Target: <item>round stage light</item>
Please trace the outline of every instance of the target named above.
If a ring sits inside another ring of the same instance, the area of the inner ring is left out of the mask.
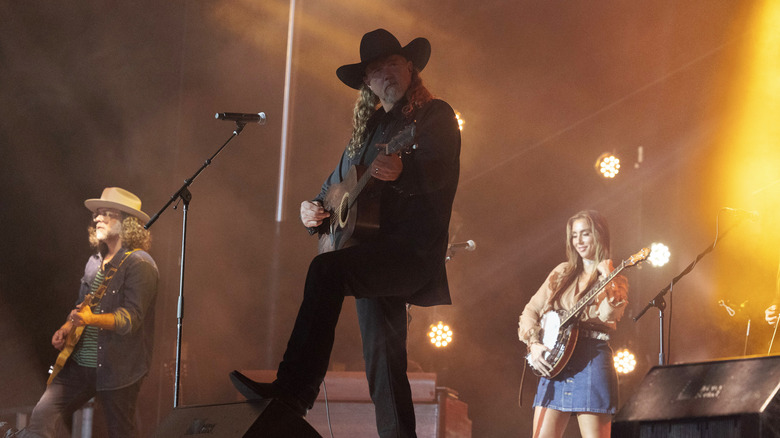
[[[637,362],[634,354],[627,349],[622,349],[617,351],[613,357],[614,364],[615,368],[619,374],[627,374],[632,372],[636,369]]]
[[[669,262],[670,258],[670,251],[668,247],[662,243],[651,243],[651,251],[650,255],[648,259],[651,264],[655,267],[659,267],[664,265]]]
[[[598,158],[595,164],[596,171],[600,174],[599,175],[605,178],[614,178],[619,172],[620,166],[620,162],[619,158],[612,154],[605,152]]]
[[[430,330],[428,334],[430,341],[435,347],[440,348],[446,347],[448,345],[452,342],[453,333],[449,326],[444,324],[443,322],[439,321],[438,324],[433,324],[430,326]]]

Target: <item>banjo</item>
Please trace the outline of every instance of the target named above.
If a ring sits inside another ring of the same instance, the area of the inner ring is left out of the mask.
[[[646,259],[650,253],[649,248],[644,248],[624,261],[604,278],[596,283],[570,310],[552,310],[545,313],[540,320],[541,330],[541,343],[548,348],[543,357],[550,364],[551,369],[547,378],[552,378],[561,372],[569,360],[574,350],[579,332],[577,327],[580,315],[584,309],[605,287],[611,281],[625,268],[633,266]],[[536,368],[532,362],[530,352],[526,358],[536,376],[545,376],[542,372]]]

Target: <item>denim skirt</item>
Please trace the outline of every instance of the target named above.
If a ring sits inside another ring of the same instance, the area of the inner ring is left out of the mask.
[[[533,405],[549,408],[565,412],[582,412],[616,414],[618,403],[618,387],[617,374],[614,367],[612,351],[607,341],[588,338],[579,338],[571,358],[565,367],[558,375],[551,379],[541,377],[539,383]]]

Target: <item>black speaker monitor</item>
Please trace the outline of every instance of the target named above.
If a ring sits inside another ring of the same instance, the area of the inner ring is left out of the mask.
[[[664,438],[689,436],[762,438],[780,436],[780,356],[762,356],[697,363],[657,366],[649,371],[637,390],[617,414],[613,423],[613,436],[622,437]]]
[[[196,438],[200,436],[212,438],[322,438],[313,427],[283,404],[275,400],[262,400],[264,401],[235,403],[215,405],[201,405],[175,408],[172,412],[155,431],[154,438]]]

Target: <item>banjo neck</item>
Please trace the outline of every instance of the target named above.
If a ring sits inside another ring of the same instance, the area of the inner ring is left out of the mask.
[[[615,278],[620,272],[626,268],[634,265],[647,258],[650,252],[649,248],[644,248],[624,261],[604,278],[595,283],[587,293],[581,298],[577,302],[573,308],[567,311],[561,312],[561,328],[571,323],[573,319],[578,318],[583,309],[603,290],[605,286]]]

